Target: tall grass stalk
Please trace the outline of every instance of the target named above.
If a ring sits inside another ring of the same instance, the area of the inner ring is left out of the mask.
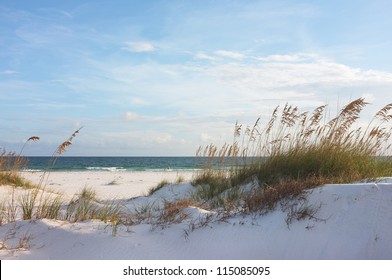
[[[49,201],[47,197],[44,196],[45,191],[47,183],[49,178],[49,174],[48,169],[54,166],[59,156],[64,153],[67,149],[72,143],[73,139],[75,138],[82,128],[81,126],[78,130],[74,131],[70,137],[60,145],[56,149],[53,153],[46,170],[44,172],[39,181],[38,186],[41,190],[41,194],[38,203],[37,217],[55,214],[58,215],[58,211],[60,211],[56,209],[61,207],[57,204],[61,205],[60,201],[55,200]]]
[[[7,207],[5,202],[0,202],[0,226],[8,222],[7,219]]]
[[[48,195],[46,195],[40,202],[38,206],[37,207],[36,214],[36,218],[39,219],[44,219],[42,218],[51,219],[58,219],[60,216],[60,211],[63,203],[62,198],[61,196],[57,196],[53,198],[52,196]]]
[[[31,220],[33,217],[34,209],[37,196],[38,193],[37,190],[32,190],[34,191],[29,191],[24,193],[20,198],[19,200],[19,204],[21,205],[23,215],[23,219],[26,220]]]
[[[47,184],[47,182],[49,178],[49,168],[51,168],[54,166],[58,159],[72,144],[73,139],[74,139],[83,127],[80,127],[78,130],[74,131],[70,137],[55,149],[48,163],[47,167],[42,176],[40,180],[38,185],[40,188],[44,188]]]

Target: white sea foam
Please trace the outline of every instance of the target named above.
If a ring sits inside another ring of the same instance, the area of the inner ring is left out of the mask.
[[[127,171],[127,169],[119,167],[88,167],[85,169],[92,171],[105,171],[116,172],[120,172]]]

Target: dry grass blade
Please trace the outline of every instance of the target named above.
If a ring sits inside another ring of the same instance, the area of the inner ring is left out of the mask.
[[[310,126],[313,126],[318,125],[322,118],[323,113],[327,105],[323,105],[318,107],[314,110],[312,117],[310,118],[311,124],[310,122]]]
[[[388,121],[392,119],[392,115],[390,114],[388,114],[391,109],[392,111],[392,103],[385,105],[381,110],[379,110],[374,117],[379,118],[384,121]]]
[[[242,125],[237,123],[239,122],[237,121],[235,125],[234,132],[234,137],[239,137],[241,135]]]
[[[272,114],[272,116],[269,122],[266,127],[265,134],[266,132],[266,136],[267,134],[268,136],[271,131],[274,125],[276,118],[277,120],[277,115],[279,107],[278,105],[274,110]]]
[[[361,112],[361,111],[365,106],[369,104],[370,103],[365,102],[364,99],[365,98],[360,98],[351,102],[342,109],[340,115],[339,113],[339,117],[342,116],[351,116],[356,115]]]

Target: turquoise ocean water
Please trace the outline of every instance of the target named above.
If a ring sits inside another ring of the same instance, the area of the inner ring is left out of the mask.
[[[196,157],[59,157],[53,166],[51,163],[51,157],[27,157],[28,163],[26,170],[31,171],[42,171],[46,170],[57,171],[109,171],[152,171],[175,170],[196,170],[202,168],[202,164],[198,161]]]

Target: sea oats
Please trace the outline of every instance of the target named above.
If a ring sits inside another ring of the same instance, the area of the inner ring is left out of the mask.
[[[379,118],[385,121],[388,121],[392,119],[392,115],[390,114],[388,114],[391,109],[392,111],[392,103],[385,105],[381,110],[379,110],[374,117]]]
[[[39,139],[41,138],[37,136],[33,136],[31,137],[26,141],[33,141],[33,142],[41,140]]]
[[[61,154],[66,151],[67,148],[71,145],[72,145],[72,142],[68,140],[64,142],[63,142],[58,148],[56,152],[56,153],[60,155]]]

